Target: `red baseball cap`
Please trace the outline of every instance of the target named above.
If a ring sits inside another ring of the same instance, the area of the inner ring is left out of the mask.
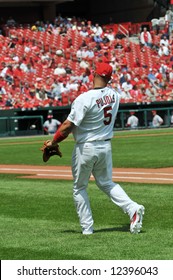
[[[99,76],[104,77],[111,78],[112,74],[112,66],[107,63],[106,63],[101,62],[96,65],[95,74],[96,72]]]

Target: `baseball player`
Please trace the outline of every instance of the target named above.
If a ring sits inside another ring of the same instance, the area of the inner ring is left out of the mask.
[[[163,122],[163,119],[158,115],[156,110],[154,110],[152,111],[153,117],[152,122],[152,126],[156,128],[161,126]]]
[[[98,63],[93,76],[93,89],[78,96],[72,104],[71,111],[67,118],[54,135],[52,142],[53,145],[62,141],[72,132],[76,143],[74,149],[72,157],[72,172],[74,180],[73,193],[76,208],[83,234],[87,235],[93,233],[93,218],[87,191],[88,182],[91,174],[94,176],[97,186],[110,197],[110,199],[126,213],[130,216],[130,229],[131,233],[139,233],[142,227],[142,220],[144,212],[144,206],[140,205],[129,198],[129,197],[121,187],[120,185],[112,181],[112,163],[111,140],[113,136],[113,129],[115,120],[119,106],[120,98],[120,94],[116,91],[107,85],[111,78],[112,72],[112,67],[107,63]]]
[[[136,113],[132,111],[130,112],[130,116],[128,117],[126,126],[131,128],[134,129],[138,127],[139,120],[134,114]]]
[[[53,118],[53,115],[50,114],[47,116],[47,120],[44,122],[43,127],[46,134],[54,134],[59,126],[61,125],[61,122],[56,119]]]

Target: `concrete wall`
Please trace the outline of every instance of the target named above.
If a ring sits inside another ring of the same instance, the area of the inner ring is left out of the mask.
[[[10,14],[18,21],[25,22],[32,22],[36,20],[53,20],[56,14],[60,13],[63,15],[71,16],[75,15],[79,17],[90,19],[94,22],[98,22],[102,24],[109,23],[111,18],[114,23],[123,22],[138,22],[147,21],[148,17],[151,13],[154,7],[154,0],[120,0],[122,1],[114,0],[107,0],[103,2],[99,0],[79,0],[64,2],[66,3],[56,4],[62,0],[56,1],[13,1],[14,3],[6,1],[0,2],[0,8],[1,16],[6,20]]]
[[[130,21],[133,22],[137,22],[146,21],[147,18],[153,9],[154,5],[154,1],[152,0],[124,0],[122,1],[108,0],[104,2],[100,2],[99,0],[94,0],[96,1],[91,1],[90,6],[90,10],[91,14],[95,16],[96,19],[100,22],[102,22],[103,18],[107,18],[106,19],[108,23],[112,17],[113,22],[117,23],[120,22],[126,22]]]

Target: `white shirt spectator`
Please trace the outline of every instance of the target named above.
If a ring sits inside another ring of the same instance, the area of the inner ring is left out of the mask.
[[[0,95],[5,94],[6,94],[6,92],[5,88],[0,86]]]
[[[85,57],[89,59],[94,58],[94,52],[90,47],[88,50],[87,49],[85,54],[87,55]]]
[[[146,30],[148,29],[144,27],[144,30],[141,32],[140,37],[140,41],[143,45],[147,45],[146,46],[151,44],[152,42],[152,37],[149,31]]]
[[[74,22],[72,26],[72,30],[77,31],[79,30],[77,23],[78,22]]]
[[[169,48],[166,46],[162,44],[159,49],[158,52],[158,53],[160,57],[164,55],[167,56],[169,56]]]
[[[125,81],[122,85],[122,90],[123,88],[125,92],[132,90],[133,86],[132,85],[128,80],[126,83]]]
[[[58,64],[58,66],[59,67],[55,68],[54,73],[54,75],[65,75],[66,74],[66,70],[63,68],[62,64]]]
[[[7,65],[6,67],[4,67],[0,74],[0,76],[4,78],[6,75],[6,73],[8,69]]]
[[[169,73],[169,79],[172,84],[173,82],[173,70],[171,69]]]
[[[172,22],[173,20],[173,11],[171,10],[171,6],[166,12],[165,17],[165,21]]]
[[[95,36],[101,36],[103,32],[103,30],[101,26],[98,25],[100,24],[96,23],[94,27],[93,26],[92,30]]]
[[[76,57],[80,60],[82,60],[84,57],[84,60],[87,56],[87,51],[81,47],[81,48],[77,50],[76,55]]]
[[[111,42],[115,40],[115,36],[112,29],[111,30],[110,28],[108,33],[106,33],[106,36],[109,40]]]
[[[68,93],[70,91],[69,86],[68,88],[69,83],[64,82],[59,84],[60,85],[60,89],[61,93]]]
[[[84,37],[88,37],[89,34],[85,26],[83,26],[79,33],[80,33],[80,35]]]
[[[19,57],[16,55],[14,55],[12,59],[16,62],[18,63],[19,61]]]
[[[20,69],[24,71],[24,72],[28,72],[28,69],[27,64],[22,62],[20,65]]]
[[[160,41],[160,45],[162,45],[162,44],[168,47],[169,45],[169,41],[165,35]]]
[[[85,68],[83,69],[90,68],[90,66],[89,62],[88,62],[84,60],[82,60],[79,65],[80,65],[80,68]]]

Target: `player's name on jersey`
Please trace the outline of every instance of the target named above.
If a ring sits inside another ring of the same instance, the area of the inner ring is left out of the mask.
[[[96,100],[96,101],[98,108],[103,107],[101,106],[107,105],[113,103],[115,103],[115,98],[114,93],[112,96],[110,95],[103,96],[103,97]]]

